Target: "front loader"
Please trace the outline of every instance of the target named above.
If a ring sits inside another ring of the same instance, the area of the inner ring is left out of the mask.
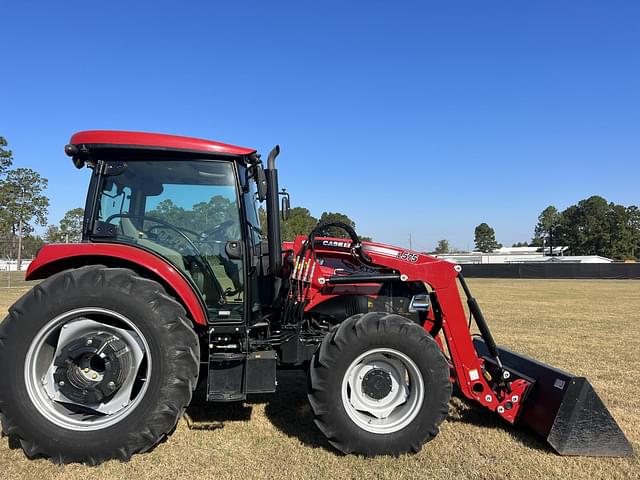
[[[308,397],[318,428],[338,451],[369,456],[417,452],[436,435],[446,415],[453,385],[465,396],[510,423],[523,425],[539,434],[561,455],[632,456],[632,447],[588,381],[497,346],[459,265],[406,249],[361,240],[349,224],[325,223],[290,242],[281,242],[280,217],[289,215],[289,194],[279,190],[275,163],[279,148],[269,153],[266,168],[256,150],[199,139],[137,132],[89,131],[75,134],[65,149],[76,167],[91,169],[81,243],[43,246],[26,273],[27,280],[43,280],[12,306],[0,327],[0,409],[3,432],[19,442],[29,457],[46,456],[58,463],[79,462],[95,464],[114,458],[127,460],[135,453],[148,451],[171,433],[199,384],[211,403],[244,401],[249,395],[276,392],[278,368],[305,368],[309,378]],[[256,202],[266,202],[267,226],[263,230],[258,219]],[[471,335],[471,320],[476,322],[480,336]]]

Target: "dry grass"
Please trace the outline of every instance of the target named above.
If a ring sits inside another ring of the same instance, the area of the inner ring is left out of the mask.
[[[457,478],[473,479],[522,478],[619,479],[640,477],[640,385],[636,379],[640,365],[640,281],[492,280],[477,279],[469,281],[500,343],[563,369],[588,377],[634,446],[636,457],[629,459],[559,457],[534,436],[506,425],[490,413],[457,399],[451,401],[449,418],[442,426],[440,435],[418,454],[397,459],[385,457],[372,459],[338,455],[330,448],[313,425],[305,394],[305,378],[296,372],[281,372],[279,394],[256,398],[242,406],[204,405],[196,400],[189,411],[193,429],[182,419],[174,434],[151,453],[135,456],[127,465],[114,460],[94,469],[80,465],[56,466],[45,460],[27,460],[20,449],[10,449],[6,438],[0,439],[0,469],[3,478],[78,479],[155,478],[306,478]],[[0,308],[6,307],[20,295],[21,289],[0,289]]]
[[[25,276],[25,272],[7,271],[0,271],[0,290],[12,289],[16,289],[16,292],[23,292],[27,290],[32,287],[35,282],[26,282],[24,278]],[[0,307],[4,308],[5,303],[1,303]],[[2,293],[0,293],[0,299],[4,298]]]

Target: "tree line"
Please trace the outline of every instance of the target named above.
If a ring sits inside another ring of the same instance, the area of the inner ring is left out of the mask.
[[[14,159],[12,151],[8,147],[8,141],[0,135],[0,254],[2,258],[15,259],[19,269],[23,256],[32,256],[42,243],[38,236],[34,235],[35,226],[46,226],[49,200],[44,193],[47,187],[48,181],[34,170],[27,168],[12,168]]]
[[[568,246],[570,254],[577,255],[598,255],[619,260],[635,260],[640,259],[640,208],[635,205],[626,206],[609,202],[605,198],[598,196],[592,196],[571,206],[560,212],[552,205],[544,209],[538,218],[538,222],[535,228],[533,243],[537,246],[544,245],[550,249],[554,246]]]
[[[601,196],[592,196],[576,203],[561,211],[551,204],[541,212],[533,231],[533,237],[530,242],[519,242],[511,246],[517,247],[526,246],[536,247],[550,255],[554,254],[554,247],[569,247],[565,254],[574,255],[597,255],[618,260],[640,260],[640,208],[635,205],[626,206],[609,202]],[[495,230],[486,223],[480,223],[474,230],[475,250],[484,253],[492,252],[503,246],[496,239]],[[435,253],[450,253],[449,242],[444,238],[438,242]]]
[[[295,207],[290,210],[290,214],[288,220],[281,220],[281,236],[283,241],[293,241],[297,235],[307,235],[317,226],[323,224],[337,222],[345,223],[350,226],[355,230],[356,224],[348,215],[338,212],[323,212],[319,218],[314,217],[308,209],[303,207]],[[347,238],[348,234],[338,227],[327,227],[322,233],[323,235],[338,238]],[[258,212],[261,225],[263,226],[263,234],[266,236],[267,215],[265,209],[261,207]],[[360,236],[360,239],[364,241],[371,241],[372,237]]]
[[[45,193],[49,181],[31,168],[12,168],[14,159],[13,154],[5,137],[0,136],[0,258],[15,260],[19,269],[24,258],[32,258],[43,244],[49,242],[72,242],[81,240],[83,208],[76,208],[68,211],[58,225],[47,225],[49,199]],[[37,226],[46,227],[44,236],[37,235],[35,231]]]

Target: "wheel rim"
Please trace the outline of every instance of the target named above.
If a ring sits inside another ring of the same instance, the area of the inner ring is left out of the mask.
[[[413,360],[403,353],[389,348],[379,348],[367,351],[356,358],[346,370],[342,383],[342,403],[349,417],[362,429],[377,434],[389,434],[403,429],[413,421],[422,407],[425,391],[422,374]]]
[[[135,409],[146,393],[151,372],[152,364],[147,341],[133,322],[126,317],[112,310],[96,307],[88,307],[65,312],[48,322],[35,336],[26,355],[24,373],[28,396],[39,413],[53,423],[65,429],[80,431],[98,430],[109,427],[121,421]]]

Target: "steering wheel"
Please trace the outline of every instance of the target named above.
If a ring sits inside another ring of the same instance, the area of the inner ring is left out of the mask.
[[[165,228],[173,231],[186,241],[189,246],[193,251],[195,253],[199,255],[200,251],[195,244],[184,232],[190,233],[197,236],[197,233],[186,229],[181,229],[163,220],[153,217],[142,215],[136,215],[119,213],[112,215],[105,220],[106,223],[110,223],[114,218],[141,218],[143,221],[146,220],[152,221],[159,224],[151,227],[142,233],[148,234],[153,230],[159,228]]]
[[[181,229],[163,220],[153,217],[142,215],[136,215],[119,213],[110,216],[104,221],[107,223],[116,218],[139,218],[155,222],[159,224],[151,227],[144,232],[146,234],[150,233],[155,228],[165,228],[176,232],[179,236],[185,240],[194,253],[193,257],[199,267],[208,273],[221,300],[225,300],[224,291],[213,271],[209,263],[204,258],[201,251],[196,245],[184,232],[190,233],[198,237],[198,233],[187,229]]]
[[[215,226],[200,233],[200,238],[207,239],[211,236],[213,241],[223,241],[227,239],[221,238],[223,239],[218,238],[218,234],[222,232],[225,229],[231,226],[235,223],[234,220],[227,220]]]

